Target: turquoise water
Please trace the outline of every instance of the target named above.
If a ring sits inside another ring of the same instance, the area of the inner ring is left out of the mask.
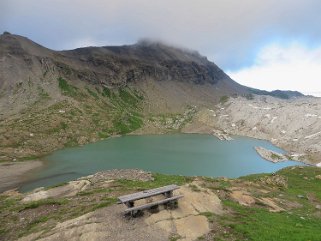
[[[232,141],[221,141],[211,135],[189,134],[175,134],[171,135],[160,135],[126,136],[106,139],[106,140],[80,147],[68,148],[54,152],[53,154],[46,157],[44,167],[28,177],[29,181],[23,184],[19,190],[26,191],[38,187],[55,185],[59,183],[72,180],[79,177],[88,175],[102,170],[126,168],[138,168],[143,170],[168,174],[175,174],[191,176],[203,176],[216,177],[220,176],[233,177],[237,177],[250,174],[268,172],[274,172],[284,167],[295,165],[302,165],[301,163],[289,161],[274,164],[261,158],[256,152],[254,147],[259,146],[282,153],[285,152],[266,141],[243,137],[237,137]]]

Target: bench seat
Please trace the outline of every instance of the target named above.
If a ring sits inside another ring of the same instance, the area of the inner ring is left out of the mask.
[[[138,206],[126,209],[125,212],[125,214],[132,213],[132,212],[146,209],[150,208],[154,206],[163,204],[168,203],[172,201],[178,200],[179,199],[183,197],[183,195],[177,195],[172,197],[160,200],[153,202]]]

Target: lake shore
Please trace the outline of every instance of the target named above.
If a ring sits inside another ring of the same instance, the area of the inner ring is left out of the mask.
[[[23,176],[29,172],[33,170],[42,166],[43,165],[41,161],[37,160],[31,160],[33,161],[15,162],[6,162],[0,163],[0,192],[6,191],[7,190],[11,188],[15,188],[17,187],[19,183],[23,182]]]

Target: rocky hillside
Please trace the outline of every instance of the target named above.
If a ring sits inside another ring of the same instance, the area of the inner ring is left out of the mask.
[[[230,135],[235,135],[248,136],[261,139],[269,140],[274,144],[283,148],[288,152],[288,159],[300,160],[309,163],[321,165],[321,161],[320,157],[321,151],[321,98],[300,98],[289,100],[281,100],[273,97],[251,96],[251,98],[241,98],[243,97],[233,98],[225,97],[221,99],[221,103],[210,108],[204,108],[198,111],[194,118],[183,130],[184,132],[211,133],[222,138],[228,137]]]
[[[143,85],[151,81],[162,82],[155,86],[156,90],[166,91],[162,88],[172,88],[171,84],[182,84],[176,88],[178,93],[184,87],[188,88],[190,84],[198,86],[206,86],[212,90],[207,93],[216,96],[227,94],[238,94],[247,92],[247,88],[238,84],[232,80],[217,66],[195,52],[174,48],[158,43],[141,42],[130,46],[108,47],[94,47],[82,48],[69,51],[52,51],[41,46],[24,37],[6,33],[0,36],[0,48],[1,70],[0,89],[3,95],[10,93],[8,101],[1,101],[2,108],[11,107],[13,113],[19,110],[27,105],[36,101],[41,93],[45,93],[58,100],[62,99],[59,92],[57,78],[63,78],[79,87],[93,87],[102,90],[106,88],[111,90],[124,87],[138,86],[145,91]],[[153,91],[147,88],[146,92]]]

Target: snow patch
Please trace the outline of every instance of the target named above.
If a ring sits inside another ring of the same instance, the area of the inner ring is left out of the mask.
[[[310,114],[308,113],[304,116],[307,117],[318,117],[318,115],[314,114]]]
[[[321,134],[321,131],[316,133],[305,137],[305,139],[309,139],[317,136]]]
[[[271,123],[275,123],[273,122],[279,117],[274,116],[271,121]]]
[[[249,104],[249,106],[255,109],[269,110],[273,109],[270,107],[261,107],[255,106],[251,104]]]

